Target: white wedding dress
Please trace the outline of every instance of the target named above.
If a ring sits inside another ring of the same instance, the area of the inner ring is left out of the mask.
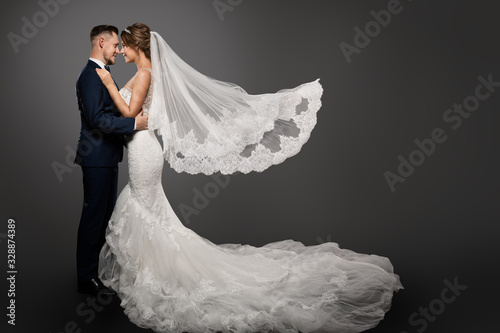
[[[393,292],[403,288],[389,260],[381,256],[360,254],[340,248],[333,242],[310,246],[289,239],[259,247],[232,244],[216,245],[184,226],[174,212],[163,191],[161,179],[164,157],[162,148],[153,131],[139,131],[134,134],[128,145],[129,181],[119,196],[106,233],[106,242],[100,254],[99,276],[103,283],[117,291],[121,304],[130,320],[138,326],[161,332],[359,332],[376,326],[390,308]],[[125,87],[119,91],[128,105],[131,95],[131,88]],[[143,106],[145,112],[150,112],[152,89],[150,89]],[[317,82],[312,82],[298,89],[315,90]]]

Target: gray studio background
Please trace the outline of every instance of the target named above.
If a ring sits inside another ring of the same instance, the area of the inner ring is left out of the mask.
[[[80,126],[74,84],[91,51],[88,36],[94,24],[114,24],[121,29],[135,22],[143,22],[162,35],[184,60],[206,75],[239,84],[251,93],[273,92],[320,78],[324,88],[323,102],[313,134],[298,155],[261,173],[231,176],[203,209],[184,220],[179,207],[192,206],[196,191],[217,184],[211,176],[178,174],[166,164],[162,183],[170,203],[189,228],[216,243],[237,243],[257,245],[290,238],[312,245],[331,240],[353,251],[388,256],[406,289],[395,294],[392,308],[374,332],[492,332],[499,294],[498,283],[498,134],[500,88],[489,96],[456,130],[442,120],[444,112],[474,93],[480,75],[500,82],[498,6],[494,1],[447,1],[401,0],[401,11],[348,63],[339,46],[342,42],[354,44],[355,27],[363,28],[373,17],[369,12],[387,9],[388,1],[332,1],[265,0],[219,1],[232,7],[219,17],[212,0],[72,1],[60,5],[58,10],[16,53],[7,36],[11,32],[21,36],[24,16],[33,23],[33,16],[42,10],[37,1],[5,1],[0,5],[1,103],[0,141],[1,153],[1,250],[2,266],[1,303],[2,332],[63,332],[70,321],[82,332],[144,332],[125,317],[118,301],[82,316],[77,311],[87,297],[76,293],[75,247],[82,202],[81,169],[67,162],[68,149],[75,149]],[[448,138],[402,183],[398,183],[392,193],[383,175],[387,171],[397,173],[399,154],[406,158],[417,148],[414,141],[428,139],[435,128],[442,128]],[[7,219],[16,220],[16,326],[7,325]],[[120,87],[135,73],[135,65],[126,65],[120,55],[111,71]],[[441,295],[447,287],[446,281],[468,286],[452,302],[444,303]],[[127,183],[127,158],[120,165],[120,190]],[[59,179],[53,168],[55,162],[66,166],[67,171]],[[431,309],[427,318],[419,312],[427,308]]]

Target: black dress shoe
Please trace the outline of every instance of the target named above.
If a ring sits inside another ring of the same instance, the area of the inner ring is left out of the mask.
[[[84,282],[79,282],[78,285],[78,291],[79,293],[88,294],[95,296],[98,294],[105,296],[116,296],[116,292],[113,290],[105,286],[104,285],[98,278],[94,278],[96,279],[91,279],[90,281]]]

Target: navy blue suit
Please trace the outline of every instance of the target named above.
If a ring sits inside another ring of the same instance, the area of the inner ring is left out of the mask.
[[[81,119],[81,130],[74,162],[82,167],[83,176],[84,198],[82,213],[78,230],[77,249],[77,271],[79,283],[85,283],[98,277],[98,267],[99,253],[105,241],[105,230],[117,199],[118,163],[123,159],[123,147],[125,143],[125,135],[132,135],[134,131],[135,118],[123,118],[114,105],[108,91],[97,74],[95,69],[100,67],[90,59],[79,75],[76,85],[76,92]]]

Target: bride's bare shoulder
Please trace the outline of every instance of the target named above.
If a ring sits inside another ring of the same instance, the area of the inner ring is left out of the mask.
[[[136,74],[131,80],[131,87],[132,89],[140,87],[147,90],[148,89],[151,82],[151,78],[152,74],[149,70],[145,70],[146,68],[139,70]]]

